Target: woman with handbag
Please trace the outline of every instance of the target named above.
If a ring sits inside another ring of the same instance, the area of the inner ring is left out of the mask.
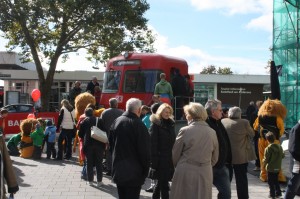
[[[169,104],[165,103],[160,105],[156,113],[150,116],[151,125],[149,130],[151,139],[151,166],[149,174],[149,177],[153,179],[157,179],[157,183],[154,188],[152,198],[155,199],[159,199],[160,197],[163,199],[169,199],[169,182],[172,178],[174,171],[172,160],[172,151],[173,145],[175,141],[175,123],[173,119],[173,109]]]
[[[74,137],[74,132],[76,132],[76,128],[74,119],[75,115],[75,113],[74,109],[67,99],[63,99],[61,102],[61,108],[59,114],[57,126],[57,130],[61,130],[58,139],[58,151],[56,160],[62,160],[63,156],[63,142],[65,139],[66,150],[66,154],[64,158],[65,159],[71,159],[72,155],[72,140]]]
[[[84,141],[83,147],[83,151],[86,157],[87,167],[87,180],[88,180],[87,184],[92,185],[93,185],[94,172],[93,169],[94,165],[96,167],[97,185],[99,187],[103,185],[102,180],[103,176],[102,171],[102,167],[103,155],[105,148],[105,143],[99,141],[91,137],[91,129],[93,126],[97,126],[98,128],[103,130],[103,127],[102,120],[93,116],[93,109],[91,108],[86,108],[85,110],[85,114],[86,118],[81,122],[78,134],[80,138],[82,138]]]
[[[236,181],[236,185],[237,195],[239,199],[249,198],[248,189],[248,185],[247,172],[248,162],[256,159],[255,151],[252,142],[253,136],[254,138],[255,133],[250,125],[249,121],[245,119],[241,119],[241,109],[238,107],[231,107],[228,112],[228,118],[221,119],[221,121],[225,128],[228,134],[229,139],[230,139],[232,155],[232,163]]]

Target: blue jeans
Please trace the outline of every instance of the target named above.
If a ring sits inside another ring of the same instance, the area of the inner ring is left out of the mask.
[[[228,168],[225,165],[221,168],[213,168],[213,184],[217,189],[219,191],[218,195],[218,199],[230,199],[231,197],[231,186],[229,172]]]
[[[243,163],[245,164],[234,164],[233,167],[234,172],[235,176],[236,184],[237,195],[239,199],[245,199],[249,198],[248,190],[248,186],[247,171],[248,163]]]
[[[294,173],[292,173],[292,178],[289,180],[286,191],[284,198],[285,199],[293,199],[297,193],[299,188],[300,188],[300,174]]]

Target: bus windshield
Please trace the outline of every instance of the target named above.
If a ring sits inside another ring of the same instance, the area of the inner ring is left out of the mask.
[[[138,70],[129,70],[125,72],[125,76],[124,80],[123,91],[125,93],[145,93],[154,92],[155,85],[159,80],[159,76],[162,71],[160,70],[142,70],[144,71]]]
[[[120,82],[121,72],[122,71],[108,71],[104,73],[103,84],[103,88],[102,92],[107,93],[116,93],[118,91]]]

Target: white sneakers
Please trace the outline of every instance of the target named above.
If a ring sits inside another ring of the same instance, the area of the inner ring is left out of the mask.
[[[93,186],[93,182],[91,181],[87,181],[86,184],[90,186]],[[97,182],[97,187],[101,187],[103,184],[103,182]]]
[[[93,184],[93,182],[91,181],[87,181],[86,184],[92,186]]]

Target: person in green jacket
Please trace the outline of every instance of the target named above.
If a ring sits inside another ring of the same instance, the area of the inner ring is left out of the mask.
[[[168,103],[170,105],[171,105],[171,101],[173,98],[173,92],[171,84],[166,80],[166,75],[165,73],[161,73],[160,76],[160,82],[158,82],[155,86],[154,94],[156,95],[160,95],[161,101]],[[163,99],[166,99],[167,97],[168,101],[163,101]]]
[[[10,156],[18,156],[20,155],[18,147],[18,145],[21,140],[21,133],[19,133],[15,135],[10,138],[7,144],[8,152]]]
[[[274,143],[275,139],[275,137],[273,133],[269,131],[266,135],[266,138],[269,144],[265,150],[263,162],[263,165],[266,169],[268,177],[267,176],[270,192],[269,198],[275,198],[282,196],[282,194],[278,180],[278,175],[281,168],[282,159],[284,158],[284,153],[282,148],[280,144],[278,144]]]
[[[35,131],[30,134],[31,139],[32,137],[34,149],[33,154],[33,159],[41,159],[42,150],[42,146],[44,138],[44,133],[43,128],[42,128],[40,123],[38,123],[37,122]]]

